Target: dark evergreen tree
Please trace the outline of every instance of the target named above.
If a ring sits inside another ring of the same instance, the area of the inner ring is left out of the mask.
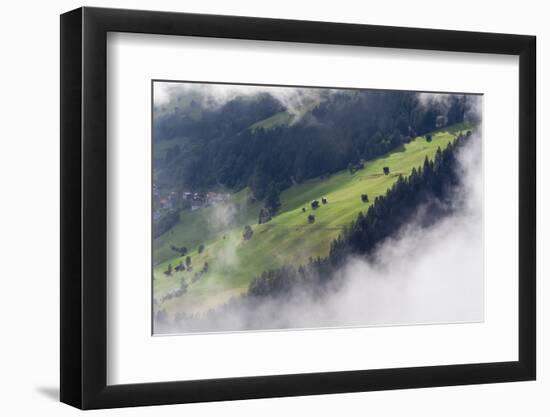
[[[250,225],[246,225],[244,228],[243,235],[244,240],[247,241],[251,239],[253,235],[253,230],[251,226]]]
[[[280,193],[277,187],[274,182],[271,182],[268,189],[265,204],[266,202],[266,208],[268,208],[269,209],[271,213],[276,213],[280,207]]]
[[[266,223],[272,219],[272,217],[270,209],[266,208],[262,208],[261,210],[260,208],[258,224],[261,224]]]

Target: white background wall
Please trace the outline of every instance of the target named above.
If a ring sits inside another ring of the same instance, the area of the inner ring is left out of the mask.
[[[65,0],[56,2],[20,1],[5,2],[2,6],[0,64],[2,86],[0,93],[1,134],[0,175],[2,202],[0,206],[0,241],[2,257],[0,316],[2,335],[0,351],[0,412],[4,415],[73,415],[78,411],[57,402],[58,391],[59,229],[59,14],[82,5],[76,1]],[[539,261],[538,310],[539,350],[538,381],[534,382],[292,398],[100,411],[99,415],[178,415],[184,413],[195,416],[232,415],[365,415],[460,416],[467,415],[548,415],[550,386],[549,331],[550,308],[544,302],[550,295],[550,286],[546,280],[550,271],[548,261],[543,259],[549,250],[550,222],[540,214],[550,209],[548,191],[542,192],[549,179],[550,168],[540,166],[550,148],[544,141],[543,117],[550,90],[542,71],[548,72],[550,32],[544,2],[534,0],[490,2],[470,1],[413,1],[357,2],[342,0],[335,2],[284,0],[265,2],[250,0],[204,0],[192,2],[159,0],[89,1],[85,5],[303,19],[420,27],[533,34],[538,36],[538,52],[539,186]]]

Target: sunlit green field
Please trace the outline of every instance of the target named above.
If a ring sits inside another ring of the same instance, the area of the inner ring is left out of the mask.
[[[260,128],[266,129],[270,129],[279,126],[283,126],[289,124],[293,120],[293,116],[286,111],[282,111],[270,117],[260,121],[250,126],[250,129],[254,130]]]
[[[290,264],[297,265],[306,263],[310,257],[327,257],[331,241],[338,236],[343,227],[351,223],[360,211],[366,211],[376,196],[383,195],[401,174],[407,177],[413,168],[421,166],[426,156],[432,160],[439,146],[443,148],[459,134],[470,127],[463,125],[456,125],[433,134],[432,142],[427,142],[425,137],[419,137],[388,155],[365,163],[365,168],[352,174],[347,170],[334,174],[328,178],[316,178],[291,187],[281,193],[281,208],[275,217],[266,224],[257,224],[261,202],[251,202],[247,189],[233,195],[228,203],[192,211],[181,211],[181,223],[154,241],[154,297],[163,309],[170,314],[181,312],[188,314],[204,312],[225,302],[233,296],[246,291],[251,280],[263,271]],[[194,271],[174,272],[169,277],[163,273],[169,264],[173,266],[186,259],[170,249],[170,244],[188,247]],[[161,302],[162,296],[180,286],[183,278],[189,285],[186,294]],[[253,237],[247,241],[243,240],[243,230],[246,223],[253,227]],[[197,281],[192,283],[193,274],[202,269],[205,262],[209,265],[208,271]],[[320,200],[324,196],[329,201],[313,211],[309,203],[315,199]],[[309,225],[307,216],[312,212],[315,216],[315,222]],[[368,194],[369,203],[361,202],[361,194]],[[386,166],[390,168],[390,174],[385,176],[382,169]],[[199,255],[197,248],[204,243],[205,250]]]

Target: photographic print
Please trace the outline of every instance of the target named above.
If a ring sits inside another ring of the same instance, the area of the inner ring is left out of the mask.
[[[484,320],[483,236],[482,95],[473,93],[236,84],[153,80],[152,85],[152,293],[153,335],[197,333],[429,324],[455,324]]]

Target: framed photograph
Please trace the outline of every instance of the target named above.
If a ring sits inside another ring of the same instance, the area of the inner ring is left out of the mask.
[[[226,16],[93,8],[83,8],[61,15],[61,401],[85,409],[533,380],[536,374],[536,244],[535,37],[530,36]]]

